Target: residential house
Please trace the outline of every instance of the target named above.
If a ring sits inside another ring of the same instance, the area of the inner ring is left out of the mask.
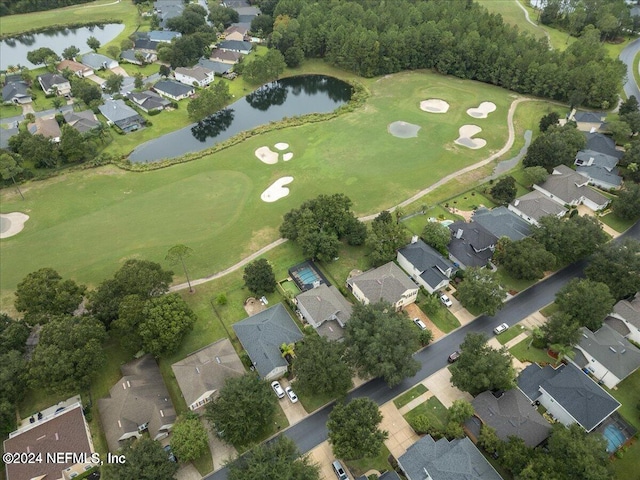
[[[502,478],[485,458],[468,437],[450,441],[445,438],[434,440],[430,435],[426,435],[408,448],[406,452],[397,459],[398,465],[408,480],[457,480],[461,479],[468,480],[502,480]]]
[[[556,202],[537,190],[533,191],[517,198],[508,205],[508,209],[532,225],[539,226],[539,222],[542,217],[549,215],[553,215],[561,219],[568,211],[565,207]]]
[[[53,118],[46,119],[42,118],[36,118],[34,123],[29,124],[28,127],[29,132],[33,135],[39,134],[50,140],[51,142],[58,143],[61,141],[61,137],[62,133],[57,121]]]
[[[417,284],[425,288],[430,294],[436,291],[446,287],[455,269],[452,263],[433,248],[420,239],[414,236],[410,244],[398,250],[397,255],[398,264],[402,267]]]
[[[604,322],[614,329],[623,336],[640,344],[640,294],[637,292],[633,299],[629,300],[621,300],[614,305],[614,310]]]
[[[145,36],[139,36],[134,39],[134,50],[146,53],[157,53],[158,45],[159,47],[160,42],[155,42],[150,40]]]
[[[601,133],[593,132],[595,133],[584,133],[586,140],[586,144],[585,149],[594,151],[615,157],[619,159],[623,156],[624,152],[618,149],[615,144],[614,140],[610,137]]]
[[[110,390],[109,396],[98,400],[98,408],[107,443],[110,451],[115,452],[122,446],[122,442],[128,439],[141,437],[144,432],[148,432],[150,439],[159,440],[167,437],[176,419],[176,414],[168,391],[157,363],[151,354],[147,354],[121,366],[122,377]]]
[[[479,426],[484,425],[493,428],[500,439],[506,442],[512,436],[522,439],[527,446],[532,448],[537,446],[546,440],[550,434],[552,426],[537,410],[519,389],[515,388],[510,390],[494,392],[486,391],[481,393],[473,399],[472,403],[475,412],[474,417],[465,423],[465,429],[477,440],[480,430]]]
[[[91,434],[84,415],[80,397],[76,397],[49,408],[36,417],[31,417],[31,421],[26,421],[4,441],[4,452],[15,453],[41,455],[42,461],[5,462],[6,480],[12,480],[49,479],[53,480],[62,479],[66,480],[80,475],[94,466],[91,462],[91,455],[94,451]],[[55,455],[62,454],[58,463],[47,461],[47,455]],[[85,461],[79,461],[84,453],[87,457]],[[74,457],[63,455],[67,452],[73,453]]]
[[[353,294],[356,299],[366,305],[383,301],[391,303],[397,312],[406,306],[415,302],[419,290],[418,285],[411,280],[404,271],[393,262],[389,263],[350,278],[347,281],[347,287]]]
[[[478,208],[473,214],[472,219],[498,238],[507,237],[513,241],[517,241],[529,236],[531,232],[529,224],[522,219],[506,207],[502,206],[490,210],[483,207]]]
[[[598,381],[598,383],[603,384],[609,388],[613,388],[620,382],[640,368],[640,350],[632,344],[615,330],[605,323],[595,333],[584,327],[581,330],[581,336],[578,343],[574,348],[575,357],[570,361],[580,368],[588,370]]]
[[[46,96],[53,95],[69,95],[71,91],[71,86],[69,81],[59,74],[47,73],[37,77],[38,81],[42,88]]]
[[[187,98],[195,93],[195,88],[192,86],[188,86],[173,80],[161,80],[156,83],[153,88],[157,93],[173,100],[178,101]]]
[[[126,133],[138,130],[144,126],[145,121],[135,110],[125,104],[124,100],[118,99],[116,100],[106,100],[104,104],[99,107],[100,112],[104,115],[110,125],[115,125]]]
[[[236,52],[242,54],[247,54],[251,53],[252,45],[250,42],[234,40],[225,40],[218,43],[216,49],[224,51]]]
[[[574,109],[570,114],[569,119],[571,121],[575,121],[577,125],[577,129],[581,131],[593,133],[601,130],[606,120],[606,112],[596,112],[578,111]]]
[[[93,69],[94,71],[103,70],[103,69],[108,70],[119,66],[119,63],[115,60],[111,58],[101,54],[93,53],[88,53],[83,55],[82,54],[81,63],[86,66]]]
[[[351,315],[352,310],[352,306],[343,296],[335,286],[328,286],[323,283],[317,287],[306,291],[299,294],[295,299],[298,309],[303,318],[320,334],[331,339],[337,339],[342,337],[342,332]]]
[[[9,149],[9,140],[12,136],[16,135],[20,132],[16,126],[12,128],[0,128],[0,149]]]
[[[577,172],[587,177],[590,184],[603,189],[618,189],[622,184],[622,178],[619,174],[617,167],[619,159],[613,156],[591,150],[582,150],[577,153],[575,163]]]
[[[240,53],[232,51],[227,51],[219,49],[215,49],[211,51],[210,60],[232,65],[236,64],[241,59],[243,55]]]
[[[461,221],[457,221],[448,226],[452,234],[450,242],[447,247],[449,252],[449,258],[458,265],[463,268],[472,267],[482,267],[487,265],[491,260],[498,238],[487,230],[476,221],[467,222]]]
[[[157,55],[152,52],[130,49],[121,52],[120,57],[125,62],[138,65],[144,65],[152,63],[157,60]]]
[[[565,165],[559,165],[553,169],[552,174],[548,176],[547,180],[539,185],[533,185],[534,189],[540,192],[561,205],[577,205],[582,204],[595,211],[601,210],[607,206],[609,202],[608,198],[588,186],[589,179],[573,170]]]
[[[224,63],[207,59],[203,57],[204,58],[200,58],[197,65],[198,65],[214,72],[214,74],[221,76],[227,74],[233,68],[231,64]]]
[[[152,111],[162,110],[171,105],[171,102],[154,92],[149,90],[141,92],[131,92],[127,94],[128,98],[136,104],[139,108],[148,113]]]
[[[249,356],[254,366],[258,371],[261,377],[266,380],[273,380],[281,377],[286,373],[288,366],[287,360],[283,357],[280,349],[280,345],[295,343],[304,337],[282,303],[278,304],[232,325],[238,339]]]
[[[236,25],[233,25],[226,28],[222,35],[226,40],[243,41],[249,41],[248,29],[244,27]]]
[[[242,363],[229,339],[225,338],[200,349],[182,360],[173,364],[172,369],[188,408],[192,411],[203,412],[203,407],[214,399],[228,378],[235,378],[244,375],[246,371]]]
[[[179,32],[167,30],[154,30],[147,33],[147,38],[151,41],[161,43],[171,43],[174,38],[179,38],[183,35]]]
[[[83,78],[94,74],[93,69],[81,63],[72,60],[68,60],[64,59],[56,67],[57,70],[62,73],[67,69],[80,78]]]
[[[160,21],[160,27],[166,28],[166,24],[169,19],[181,16],[184,10],[184,2],[180,0],[156,0],[154,3],[154,10]]]
[[[94,114],[91,110],[79,111],[81,112],[68,111],[63,114],[66,123],[81,133],[85,133],[98,127],[100,123]]]
[[[2,103],[12,103],[20,105],[30,103],[32,102],[32,98],[29,92],[29,85],[25,82],[21,80],[17,81],[7,82],[2,89]]]
[[[587,432],[591,432],[619,408],[621,404],[592,380],[588,375],[572,364],[562,365],[556,368],[549,365],[542,367],[535,363],[526,367],[519,375],[517,381],[518,387],[527,397],[532,402],[536,402],[547,408],[547,413],[551,415],[565,426],[577,423]]]
[[[175,69],[174,74],[176,80],[186,85],[190,85],[202,87],[205,87],[214,81],[214,71],[200,65],[196,65],[190,68],[184,67],[179,67]]]

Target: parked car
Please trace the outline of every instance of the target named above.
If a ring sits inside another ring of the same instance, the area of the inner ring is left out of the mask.
[[[177,460],[173,452],[172,453],[171,445],[166,445],[164,448],[164,450],[167,454],[169,461],[174,462],[174,463],[178,461]]]
[[[294,403],[298,402],[298,398],[290,386],[289,386],[285,388],[285,391],[288,397],[292,403]]]
[[[285,392],[278,381],[272,381],[271,386],[274,391],[278,397],[280,399],[284,398],[285,394]]]
[[[458,360],[460,356],[460,352],[459,351],[455,351],[449,355],[448,360],[449,363],[453,363]]]
[[[427,327],[426,326],[422,320],[418,318],[414,318],[413,321],[421,330],[426,330]]]
[[[336,460],[331,464],[336,475],[339,480],[349,480],[349,479],[340,461]]]
[[[446,294],[442,293],[441,295],[440,293],[440,301],[448,308],[452,306],[452,302],[451,300]]]
[[[508,324],[504,323],[503,323],[495,327],[493,331],[495,335],[499,335],[499,334],[504,332],[505,331],[509,328]]]

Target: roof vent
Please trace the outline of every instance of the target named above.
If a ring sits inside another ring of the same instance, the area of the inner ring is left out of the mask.
[[[623,354],[626,352],[626,349],[623,348],[620,353]]]
[[[455,236],[456,236],[457,239],[460,239],[462,237],[463,233],[463,229],[458,229]]]
[[[413,235],[411,239],[411,244],[413,244],[417,243],[419,237],[417,235]]]
[[[610,346],[609,348],[613,353],[617,353],[616,349],[614,347]]]

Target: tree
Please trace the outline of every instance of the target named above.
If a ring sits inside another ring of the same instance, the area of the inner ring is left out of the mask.
[[[250,263],[244,269],[243,279],[248,289],[254,294],[258,296],[262,296],[266,294],[275,292],[276,286],[276,280],[271,266],[267,260],[262,258]]]
[[[139,352],[143,343],[140,332],[140,325],[145,321],[145,308],[147,300],[138,295],[133,294],[126,296],[120,300],[118,310],[118,316],[111,324],[111,329],[117,332],[117,336],[122,346],[130,352]]]
[[[275,80],[279,77],[286,67],[286,63],[283,55],[278,50],[270,49],[264,56],[254,58],[254,60],[245,66],[243,73],[248,82],[255,84],[263,84]]]
[[[104,365],[105,361],[105,356],[102,345],[106,338],[106,333],[103,325],[92,317],[73,317],[68,316],[55,319],[44,325],[40,333],[39,342],[34,351],[29,367],[29,375],[31,387],[40,388],[58,393],[67,393],[88,388],[91,381]]]
[[[581,324],[567,313],[560,312],[551,316],[541,328],[547,346],[552,345],[556,345],[573,346],[579,341]]]
[[[442,254],[447,256],[447,247],[451,238],[451,233],[449,228],[437,222],[427,222],[422,232],[422,238],[425,243],[429,245]]]
[[[93,36],[90,36],[87,40],[86,42],[87,46],[95,52],[100,48],[101,44],[99,40]]]
[[[209,17],[210,22],[216,25],[222,24],[225,28],[230,26],[233,23],[239,22],[239,13],[234,9],[230,7],[225,7],[225,6],[213,4],[209,6]]]
[[[139,72],[137,72],[134,76],[135,80],[134,81],[134,88],[138,89],[138,90],[143,88],[144,86],[144,79],[143,75]]]
[[[550,112],[550,113],[542,117],[539,123],[539,128],[541,133],[546,132],[550,126],[554,125],[558,125],[559,121],[559,114],[556,112]]]
[[[125,38],[120,42],[121,51],[125,51],[128,50],[133,49],[135,45],[133,41],[129,38]]]
[[[6,314],[0,312],[0,353],[7,352],[13,350],[23,353],[26,347],[25,343],[30,334],[31,329],[23,320],[14,320]]]
[[[296,373],[295,388],[313,395],[331,395],[339,398],[345,395],[352,385],[352,370],[349,364],[344,361],[345,347],[342,342],[331,341],[322,336],[316,335],[305,336],[305,340],[297,345],[297,353],[293,364]]]
[[[159,75],[163,77],[167,77],[169,76],[171,72],[171,68],[169,66],[161,64],[159,68]]]
[[[156,357],[167,354],[172,354],[177,350],[186,333],[192,329],[197,317],[178,293],[172,293],[147,300],[143,309],[144,320],[138,325],[143,349]]]
[[[64,102],[62,98],[58,96],[57,96],[52,99],[52,107],[53,105],[54,109],[58,109],[62,106]]]
[[[165,258],[171,265],[179,263],[183,266],[182,267],[189,287],[189,291],[192,292],[194,291],[191,284],[186,266],[184,260],[190,257],[193,253],[193,249],[182,244],[177,244],[169,249]]]
[[[3,387],[3,391],[0,395],[0,400],[6,400],[15,405],[21,398],[26,386],[26,378],[25,373],[27,366],[27,361],[20,351],[16,350],[10,350],[4,352],[0,351],[0,381]]]
[[[371,261],[374,266],[382,265],[396,258],[397,250],[407,244],[408,233],[402,224],[397,223],[387,210],[383,211],[372,221],[370,229],[367,235],[366,244],[371,250]]]
[[[585,147],[586,143],[585,138],[580,131],[575,128],[575,124],[569,123],[563,126],[550,126],[547,131],[536,138],[531,144],[523,161],[524,167],[543,166],[549,173],[555,167],[561,164],[568,165],[572,165],[575,160],[575,156],[577,152]]]
[[[51,316],[70,314],[76,310],[82,301],[86,286],[76,284],[73,280],[65,280],[54,270],[50,268],[43,268],[27,275],[17,286],[15,293],[16,298],[14,304],[17,312],[24,312],[25,320],[34,324],[46,322]]]
[[[540,166],[534,166],[530,167],[524,168],[523,172],[528,181],[528,185],[539,184],[543,183],[547,178],[549,174],[545,168]]]
[[[74,60],[76,56],[80,53],[80,51],[76,46],[72,45],[63,50],[62,54],[62,58],[66,59],[67,60]]]
[[[448,418],[449,422],[453,422],[460,425],[465,423],[469,419],[473,416],[474,412],[474,408],[472,404],[468,401],[463,399],[458,399],[453,402],[451,406],[448,410]]]
[[[199,458],[209,449],[209,445],[207,432],[199,417],[192,412],[188,412],[177,419],[172,429],[171,438],[171,449],[180,461],[186,463]]]
[[[346,404],[338,403],[331,412],[327,422],[328,438],[336,457],[351,460],[367,457],[376,457],[379,453],[384,441],[388,436],[388,432],[378,429],[383,417],[376,403],[367,398],[356,398]]]
[[[286,436],[279,436],[275,440],[257,445],[248,452],[232,462],[227,464],[229,471],[229,480],[246,480],[250,479],[273,480],[289,479],[302,480],[320,480],[319,466],[311,462],[308,456],[301,456],[294,442]]]
[[[534,239],[529,236],[518,241],[512,241],[505,237],[499,239],[499,244],[494,255],[493,260],[501,266],[513,277],[517,279],[535,280],[543,277],[545,271],[552,270],[555,266],[556,261],[555,256],[551,253],[546,251],[544,247]]]
[[[121,89],[124,79],[123,75],[115,74],[110,74],[107,78],[104,84],[105,88],[104,89],[107,93],[114,94],[119,93]]]
[[[480,434],[478,438],[478,443],[483,449],[492,454],[496,453],[499,449],[502,443],[502,442],[497,435],[496,431],[491,427],[487,426],[486,424],[482,424],[480,428]]]
[[[273,393],[269,385],[253,373],[249,373],[240,377],[228,378],[215,401],[207,403],[205,416],[211,422],[212,426],[226,443],[236,446],[247,445],[256,440],[259,434],[272,424],[277,406],[277,398]]]
[[[503,305],[507,293],[501,285],[495,272],[485,269],[473,267],[466,270],[464,280],[458,287],[458,298],[462,305],[475,311],[484,313],[490,316],[494,315]]]
[[[626,183],[623,189],[618,192],[618,196],[612,201],[612,208],[617,216],[627,220],[634,220],[640,216],[640,185],[633,183]]]
[[[118,46],[114,45],[109,45],[106,50],[108,55],[112,58],[117,59],[120,57],[120,49]]]
[[[82,79],[72,81],[71,90],[73,97],[78,98],[87,105],[94,105],[102,102],[102,93],[99,87],[93,82]]]
[[[639,106],[636,97],[632,95],[627,100],[623,100],[620,104],[618,112],[621,117],[627,114],[639,111]]]
[[[516,375],[511,363],[511,357],[507,350],[503,347],[498,351],[487,345],[487,337],[482,333],[468,333],[460,347],[460,358],[450,367],[451,373],[451,383],[458,388],[475,396],[486,390],[507,390],[514,387]]]
[[[515,198],[517,194],[517,189],[515,180],[512,176],[508,176],[499,180],[494,186],[491,190],[490,193],[494,199],[500,203],[505,204],[512,202]]]
[[[187,111],[190,118],[195,121],[199,121],[223,108],[231,97],[227,82],[216,82],[213,87],[199,91],[198,96],[192,100],[187,107]]]
[[[31,63],[35,65],[44,64],[51,61],[59,61],[60,57],[51,49],[47,47],[42,47],[32,51],[27,52],[27,60]]]
[[[119,464],[109,465],[109,474],[108,478],[111,480],[129,480],[133,479],[142,480],[174,480],[178,469],[178,464],[169,460],[166,453],[160,443],[145,436],[128,443],[118,452],[126,457],[126,462]]]
[[[419,346],[417,329],[400,313],[396,312],[390,304],[383,302],[372,304],[355,306],[345,331],[345,343],[348,349],[347,356],[362,377],[382,377],[389,386],[394,386],[398,384],[405,378],[415,375],[419,368],[419,364],[412,356]]]
[[[556,295],[555,303],[561,312],[565,313],[581,325],[586,327],[593,331],[598,330],[607,314],[611,312],[615,301],[606,284],[586,279],[576,279],[572,280],[559,290]]]
[[[616,301],[629,297],[640,291],[640,244],[637,240],[627,239],[620,243],[609,243],[600,248],[591,258],[589,265],[585,269],[585,274],[589,280],[606,284],[610,292]]]
[[[629,140],[633,132],[631,127],[626,121],[618,120],[615,120],[607,122],[607,128],[611,134],[616,144],[623,145],[629,142]]]
[[[186,6],[181,15],[176,17],[171,18],[166,20],[165,28],[170,30],[177,31],[183,34],[183,36],[187,36],[196,32],[206,30],[210,30],[206,23],[206,18],[207,12],[205,8],[197,4],[191,4]]]
[[[261,15],[257,15],[252,19],[250,27],[250,31],[256,36],[260,38],[264,38],[268,36],[273,30],[273,25],[274,19],[269,15],[263,13]]]
[[[14,157],[7,153],[2,153],[0,156],[0,177],[4,180],[11,179],[18,192],[24,201],[24,197],[16,181],[15,182],[15,177],[21,174],[24,170],[20,165],[15,159]]]
[[[83,161],[88,156],[90,145],[79,131],[67,124],[64,124],[61,130],[62,134],[59,148],[63,158],[66,163],[79,162]]]

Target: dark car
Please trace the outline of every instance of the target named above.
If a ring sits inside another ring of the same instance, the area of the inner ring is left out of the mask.
[[[177,459],[172,451],[171,447],[170,445],[166,445],[164,448],[164,449],[167,454],[169,461],[174,462],[174,463],[177,462]]]
[[[449,363],[453,363],[458,360],[460,356],[460,352],[458,351],[454,351],[453,353],[449,355],[448,360]]]

